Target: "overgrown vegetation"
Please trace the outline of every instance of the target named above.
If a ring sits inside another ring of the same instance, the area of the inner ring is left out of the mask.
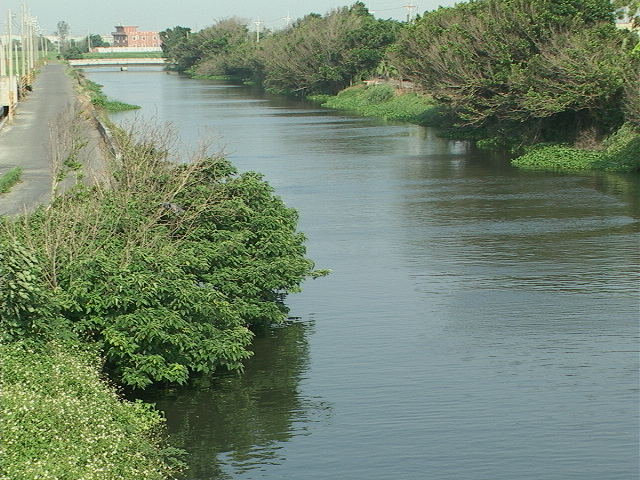
[[[97,356],[66,342],[53,342],[37,346],[22,342],[0,345],[0,388],[2,392],[2,412],[0,418],[2,433],[2,461],[0,465],[0,478],[9,480],[62,479],[156,480],[173,477],[179,471],[178,451],[167,447],[161,434],[164,421],[160,414],[141,402],[124,401],[102,379],[99,373],[101,365]]]
[[[633,69],[630,53],[636,39],[617,30],[613,23],[613,9],[609,0],[565,0],[561,2],[510,0],[482,0],[439,9],[426,14],[414,24],[404,29],[394,51],[394,62],[402,74],[414,81],[448,107],[452,115],[452,125],[466,129],[476,138],[490,138],[507,146],[551,141],[572,142],[589,130],[596,141],[616,130],[623,122],[622,101],[625,75]]]
[[[22,173],[22,169],[19,167],[14,167],[5,173],[0,176],[0,194],[6,193],[16,184],[20,181]]]
[[[530,148],[528,152],[512,161],[513,165],[529,169],[552,170],[589,170],[594,169],[607,171],[626,172],[640,172],[640,132],[630,124],[627,123],[613,135],[606,139],[602,149],[594,150],[579,149],[568,145],[540,145]]]
[[[345,88],[370,76],[375,72],[385,55],[385,48],[394,42],[400,27],[398,22],[375,19],[360,1],[351,6],[334,10],[323,16],[312,14],[308,15],[294,23],[290,28],[267,37],[261,43],[258,59],[263,69],[260,77],[265,88],[275,93],[308,95],[317,93],[334,94]]]
[[[305,257],[304,236],[296,230],[297,214],[273,194],[273,189],[256,173],[239,174],[221,154],[210,154],[206,144],[187,158],[180,152],[169,127],[145,127],[145,131],[113,131],[119,155],[108,167],[107,181],[88,187],[79,182],[70,190],[59,193],[51,204],[19,217],[0,217],[0,334],[3,400],[3,460],[0,477],[9,479],[60,478],[158,479],[171,477],[179,468],[179,452],[162,444],[160,416],[144,404],[126,402],[101,378],[104,373],[129,390],[143,389],[153,384],[181,384],[223,370],[242,370],[242,361],[249,357],[253,332],[286,319],[287,309],[283,302],[286,293],[298,291],[304,278],[325,275]],[[82,136],[78,134],[76,120],[56,121],[54,167],[75,170]],[[67,114],[78,118],[84,112],[69,108]],[[95,93],[99,86],[87,82]]]
[[[212,373],[218,368],[241,369],[252,335],[250,330],[285,319],[287,310],[280,300],[288,292],[297,291],[302,280],[314,273],[312,262],[304,257],[304,236],[296,231],[297,212],[286,207],[257,173],[240,174],[222,157],[200,152],[188,161],[172,151],[166,132],[152,131],[142,141],[140,132],[119,135],[122,159],[114,168],[110,188],[81,189],[56,199],[50,207],[16,221],[6,220],[2,234],[2,267],[0,285],[2,324],[0,333],[5,340],[57,336],[78,337],[100,345],[110,372],[122,384],[141,389],[153,383],[185,383],[191,376]]]
[[[180,71],[196,75],[233,77],[261,83],[265,88],[275,93],[304,95],[317,94],[335,94],[342,89],[374,73],[385,55],[385,48],[394,41],[400,28],[399,22],[375,19],[360,1],[349,7],[338,8],[324,15],[310,14],[292,24],[289,28],[276,32],[269,32],[256,42],[254,33],[249,32],[248,21],[236,18],[226,19],[195,33],[184,27],[177,27],[161,32],[165,56]]]
[[[116,100],[111,99],[102,92],[102,85],[84,78],[83,82],[86,89],[90,96],[91,103],[95,106],[111,113],[130,110],[138,109],[141,107]]]

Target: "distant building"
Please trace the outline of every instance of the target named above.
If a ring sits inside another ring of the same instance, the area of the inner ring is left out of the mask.
[[[114,47],[150,48],[158,49],[161,45],[161,42],[159,32],[153,31],[137,31],[138,26],[126,26],[118,25],[115,32],[112,33],[113,40],[112,45]]]

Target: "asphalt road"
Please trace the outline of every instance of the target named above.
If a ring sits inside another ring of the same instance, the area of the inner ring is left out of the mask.
[[[22,168],[21,182],[13,187],[10,192],[0,195],[0,215],[13,215],[33,210],[37,205],[51,203],[54,185],[54,158],[61,158],[61,144],[67,142],[63,137],[68,139],[70,127],[70,116],[78,102],[78,96],[74,89],[74,80],[65,73],[66,65],[54,63],[42,66],[33,84],[33,90],[26,98],[18,104],[15,117],[0,130],[0,174],[8,171],[17,166]],[[88,166],[95,165],[97,159],[102,158],[98,135],[85,119],[79,134],[86,137],[87,146],[83,148],[78,160]],[[66,184],[72,183],[74,179],[68,179]]]

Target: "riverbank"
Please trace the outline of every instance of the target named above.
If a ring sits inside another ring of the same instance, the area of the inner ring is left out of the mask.
[[[59,238],[38,235],[30,239],[19,232],[21,225],[38,223],[29,212],[37,211],[39,207],[60,201],[73,186],[77,195],[88,194],[92,186],[103,183],[108,161],[101,146],[101,135],[96,127],[97,117],[80,82],[73,81],[62,63],[44,66],[36,80],[33,93],[19,105],[16,116],[0,135],[0,167],[5,181],[13,172],[24,172],[23,180],[0,198],[2,232],[0,236],[0,371],[0,388],[3,393],[3,463],[0,476],[14,480],[30,480],[34,478],[70,478],[122,480],[152,480],[173,478],[179,464],[173,456],[177,450],[164,447],[164,427],[162,415],[143,403],[126,401],[110,382],[104,381],[103,361],[70,331],[64,331],[59,301],[46,286],[52,279],[35,258],[38,245],[46,250],[59,251],[60,243],[71,244],[80,233],[59,232],[60,225],[49,218],[42,227]],[[53,205],[37,217],[43,219],[57,208]],[[76,215],[76,225],[82,216]]]
[[[630,123],[626,123],[618,130],[600,142],[590,142],[589,146],[584,148],[563,144],[535,144],[524,149],[511,163],[515,166],[526,169],[567,171],[586,170],[599,170],[613,172],[640,172],[640,129]],[[347,88],[334,96],[324,95],[313,96],[308,99],[324,107],[353,112],[359,115],[378,117],[390,120],[405,121],[419,125],[440,128],[445,127],[441,115],[442,110],[434,100],[425,92],[407,91],[383,82],[383,84],[365,84]],[[443,132],[449,138],[467,139],[463,131],[447,125]]]

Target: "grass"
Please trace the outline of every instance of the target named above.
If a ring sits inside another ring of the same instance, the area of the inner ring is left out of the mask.
[[[19,182],[21,178],[22,170],[20,167],[15,167],[10,170],[4,174],[0,175],[0,194],[9,192],[12,187]]]
[[[336,96],[323,96],[309,97],[312,101],[320,103],[323,107],[351,111],[364,116],[373,116],[393,120],[405,121],[413,123],[422,124],[429,113],[435,106],[430,97],[419,93],[401,93],[391,86],[386,84],[379,85],[350,87],[342,91]]]

